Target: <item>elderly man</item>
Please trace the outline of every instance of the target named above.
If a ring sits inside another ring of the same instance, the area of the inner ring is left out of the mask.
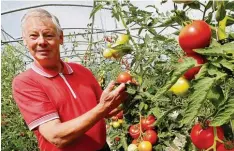
[[[60,58],[60,45],[63,44],[63,34],[58,19],[47,11],[43,9],[33,9],[24,15],[22,22],[22,34],[24,43],[27,47],[34,59],[34,61],[31,68],[15,77],[13,81],[13,96],[30,130],[33,130],[37,138],[40,150],[45,151],[90,151],[105,150],[106,142],[106,128],[104,118],[112,116],[118,112],[118,106],[128,97],[124,91],[125,87],[124,83],[120,85],[114,90],[114,81],[110,82],[106,89],[102,91],[98,83],[90,71],[81,65],[74,63],[65,63]]]

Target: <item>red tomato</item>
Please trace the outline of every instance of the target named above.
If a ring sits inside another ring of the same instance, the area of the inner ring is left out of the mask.
[[[142,129],[145,130],[154,129],[154,126],[152,124],[156,121],[154,116],[152,115],[147,116],[149,117],[143,117],[141,120]]]
[[[211,29],[208,24],[204,21],[200,20],[195,20],[190,24],[185,26],[181,31],[179,35],[179,43],[181,47],[187,54],[192,53],[196,53],[191,49],[203,48],[209,46],[211,38],[211,33],[212,35]]]
[[[234,151],[234,143],[233,143],[230,141],[226,142],[224,144],[220,144],[217,149],[217,151]]]
[[[140,125],[138,124],[134,124],[136,125],[131,125],[129,129],[129,133],[132,138],[137,139],[140,135]]]
[[[122,72],[118,75],[117,80],[116,82],[121,83],[127,83],[129,80],[131,83],[132,79],[132,76],[127,72]]]
[[[119,118],[117,119],[123,119],[123,110],[119,112],[116,116],[117,117]]]
[[[115,141],[118,141],[116,142],[120,141],[120,137],[116,136],[118,137],[115,137]]]
[[[196,124],[195,124],[192,129],[190,134],[191,138],[192,141],[195,146],[199,149],[207,149],[212,146],[214,142],[214,138],[213,127],[209,126],[205,129],[202,128],[200,123]],[[221,127],[216,127],[217,131],[217,135],[219,139],[223,140],[224,138],[224,133]],[[221,143],[217,142],[217,146]]]
[[[158,138],[157,133],[153,130],[149,130],[145,131],[143,138],[144,141],[148,141],[153,145],[157,142]]]
[[[189,69],[184,73],[184,77],[188,80],[192,80],[199,71],[201,67],[202,66],[197,66],[195,67],[194,67],[190,69]],[[204,64],[206,61],[207,60],[200,55],[198,54],[187,54],[187,57],[191,57],[195,59],[198,65],[199,64]],[[183,62],[183,58],[181,58],[177,61],[179,62]]]

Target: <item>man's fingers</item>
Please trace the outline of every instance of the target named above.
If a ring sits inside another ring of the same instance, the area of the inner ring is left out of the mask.
[[[114,90],[116,94],[118,94],[125,90],[125,85],[126,84],[122,83]]]
[[[115,82],[112,80],[108,85],[105,90],[108,92],[111,92],[115,86]]]

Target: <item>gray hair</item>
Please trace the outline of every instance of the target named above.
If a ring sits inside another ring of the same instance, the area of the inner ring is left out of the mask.
[[[21,22],[21,27],[23,32],[23,28],[25,23],[28,18],[32,17],[36,17],[47,18],[51,19],[54,24],[56,27],[57,33],[60,34],[60,33],[62,30],[62,29],[59,22],[58,18],[47,11],[41,8],[38,8],[30,10],[22,17]]]

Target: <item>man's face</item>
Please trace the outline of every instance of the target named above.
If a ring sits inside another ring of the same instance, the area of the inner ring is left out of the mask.
[[[52,65],[58,63],[56,62],[60,60],[60,53],[59,48],[61,43],[62,45],[63,41],[63,36],[62,32],[59,34],[56,29],[56,27],[51,20],[51,19],[47,18],[41,19],[38,17],[29,17],[25,22],[23,29],[23,36],[24,42],[29,50],[31,54],[39,64],[44,65]]]

